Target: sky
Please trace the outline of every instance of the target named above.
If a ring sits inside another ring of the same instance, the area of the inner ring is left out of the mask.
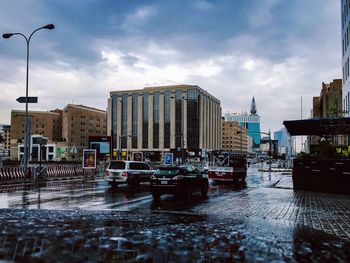
[[[50,23],[55,25],[55,30],[41,30],[35,33],[30,42],[29,83],[29,96],[38,96],[38,104],[29,104],[29,110],[47,110],[65,107],[69,103],[80,104],[105,110],[110,91],[136,89],[148,86],[183,84],[198,85],[220,100],[223,113],[249,111],[253,95],[261,121],[261,131],[276,131],[283,127],[283,121],[304,118],[309,117],[312,104],[312,96],[319,96],[322,83],[341,78],[341,17],[340,0],[185,0],[181,1],[149,0],[126,1],[122,0],[0,0],[0,33],[19,32],[29,36],[33,30]],[[25,105],[17,102],[16,97],[25,96],[26,64],[26,42],[21,36],[14,36],[9,39],[0,38],[0,124],[10,124],[11,109],[24,109]]]

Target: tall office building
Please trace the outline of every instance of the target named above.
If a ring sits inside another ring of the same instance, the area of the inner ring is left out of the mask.
[[[249,114],[245,112],[240,114],[234,113],[228,113],[224,114],[225,121],[231,121],[240,123],[241,126],[247,129],[248,129],[248,135],[253,138],[253,148],[258,148],[260,144],[260,117],[257,113],[257,109],[256,104],[254,96],[251,103],[251,105],[250,114]]]
[[[139,90],[128,90],[112,91],[108,100],[107,120],[107,127],[108,135],[112,135],[112,143],[115,150],[119,150],[131,152],[143,152],[146,157],[152,160],[160,160],[164,152],[172,152],[176,155],[183,154],[190,158],[200,157],[204,157],[208,151],[221,149],[221,112],[220,101],[198,86],[194,85],[176,85],[170,86],[147,87]]]
[[[342,18],[341,16],[342,36],[342,61],[343,83],[343,89],[342,93],[343,105],[344,116],[349,117],[350,115],[350,67],[349,62],[350,50],[349,45],[350,39],[349,41],[350,35],[350,0],[341,0],[341,10]]]

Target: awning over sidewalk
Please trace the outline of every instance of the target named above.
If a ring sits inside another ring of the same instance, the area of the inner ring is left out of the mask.
[[[306,135],[317,135],[322,136],[327,135],[350,134],[350,117],[345,118],[324,118],[312,119],[298,120],[284,121],[283,123],[287,129],[291,136]]]

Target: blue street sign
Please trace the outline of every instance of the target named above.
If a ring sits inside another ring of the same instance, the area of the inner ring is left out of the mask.
[[[172,165],[173,163],[173,153],[165,153],[164,156],[164,164],[167,165]]]

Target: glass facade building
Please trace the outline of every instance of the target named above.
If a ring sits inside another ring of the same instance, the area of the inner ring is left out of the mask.
[[[128,151],[131,157],[131,152],[142,152],[151,159],[161,159],[165,152],[173,152],[175,156],[180,155],[187,158],[193,157],[194,158],[205,157],[206,152],[221,149],[221,112],[220,101],[198,86],[192,85],[176,85],[173,86],[148,87],[140,90],[112,91],[108,102],[108,121],[107,125],[112,136],[113,140],[113,148],[119,150]]]

